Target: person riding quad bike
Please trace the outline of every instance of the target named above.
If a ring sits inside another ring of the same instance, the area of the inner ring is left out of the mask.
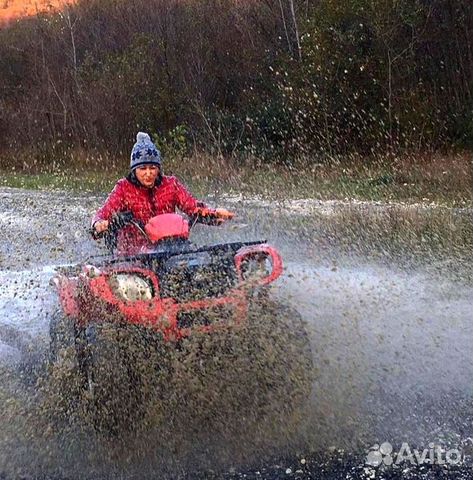
[[[52,281],[61,303],[50,323],[50,369],[62,402],[53,403],[66,423],[84,418],[95,431],[116,433],[150,427],[160,411],[164,419],[158,423],[177,432],[200,432],[202,426],[220,436],[251,431],[261,434],[262,441],[268,438],[267,429],[285,429],[300,418],[301,407],[307,403],[312,385],[312,354],[305,323],[296,310],[271,299],[268,286],[283,274],[282,258],[278,251],[264,241],[241,241],[211,245],[196,245],[189,240],[189,230],[195,222],[218,225],[234,217],[233,213],[223,209],[213,209],[195,199],[175,177],[162,175],[160,154],[148,135],[140,132],[131,154],[131,173],[119,182],[91,221],[95,238],[103,237],[113,255],[90,259],[83,265],[59,268]],[[191,223],[174,212],[177,208],[190,217]]]
[[[147,133],[139,132],[131,153],[130,164],[130,172],[128,176],[119,180],[103,206],[97,212],[92,220],[92,228],[96,234],[101,234],[108,229],[113,216],[120,212],[131,212],[134,219],[144,225],[152,218],[160,214],[173,213],[178,209],[189,216],[198,215],[198,220],[210,224],[218,225],[229,219],[233,218],[234,214],[224,209],[210,209],[202,202],[197,201],[179,181],[176,177],[163,175],[161,163],[161,154]],[[122,254],[137,253],[144,250],[149,246],[146,237],[139,231],[135,225],[129,225],[119,232],[117,242],[117,253]]]

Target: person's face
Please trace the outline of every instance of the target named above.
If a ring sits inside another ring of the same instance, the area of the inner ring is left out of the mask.
[[[135,169],[136,176],[141,185],[145,187],[150,188],[154,186],[157,177],[159,173],[159,167],[155,165],[145,165]]]

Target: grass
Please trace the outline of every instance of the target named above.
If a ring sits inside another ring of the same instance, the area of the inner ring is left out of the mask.
[[[466,206],[472,204],[472,166],[470,157],[465,154],[444,156],[438,155],[425,158],[417,157],[366,159],[357,159],[328,163],[314,163],[302,162],[285,171],[279,167],[273,168],[264,167],[260,172],[249,169],[245,173],[249,189],[253,185],[263,185],[267,191],[281,192],[282,196],[294,198],[346,199],[373,200],[389,202],[408,202],[434,203],[451,206]]]
[[[409,268],[419,264],[429,270],[443,271],[442,275],[457,276],[461,279],[473,279],[473,264],[471,260],[471,252],[473,248],[473,223],[470,212],[451,208],[431,208],[420,205],[407,206],[403,204],[379,205],[369,205],[361,203],[350,203],[338,208],[335,204],[331,210],[315,208],[296,215],[282,205],[280,209],[276,203],[272,209],[254,207],[240,210],[247,216],[242,220],[246,223],[258,225],[258,234],[263,238],[269,238],[281,245],[285,245],[292,256],[303,262],[313,258],[317,264],[332,264],[346,263],[349,257],[370,259],[377,264],[384,262],[404,268]]]
[[[298,226],[297,236],[302,236],[301,232],[306,232],[310,240],[321,248],[324,244],[329,251],[336,244],[343,250],[354,252],[367,257],[382,257],[394,259],[397,264],[405,263],[428,262],[433,258],[446,257],[453,259],[465,259],[471,271],[471,253],[473,246],[473,223],[470,215],[460,214],[451,209],[430,209],[408,208],[396,204],[388,208],[376,209],[353,205],[342,209],[334,215],[321,215],[300,221],[306,223],[306,228]],[[462,264],[461,269],[467,268],[466,264]],[[460,263],[455,267],[460,270]],[[317,228],[312,228],[315,223]]]
[[[103,174],[99,174],[96,172],[72,172],[67,170],[58,172],[46,172],[29,174],[22,171],[18,172],[14,171],[1,172],[0,186],[38,190],[61,190],[93,192],[106,192],[111,190],[118,177],[121,176],[119,172],[107,172]]]
[[[189,157],[169,157],[164,160],[164,172],[177,174],[198,197],[216,193],[236,193],[273,199],[285,198],[352,199],[410,203],[417,202],[463,207],[472,205],[472,155],[465,153],[438,154],[395,157],[323,159],[303,159],[293,162],[288,166],[264,163],[254,159],[245,160],[216,158],[205,154],[195,154]],[[7,155],[0,158],[1,186],[35,189],[61,189],[79,191],[109,192],[116,180],[128,172],[128,159],[124,154],[115,161],[110,162],[110,156],[82,151],[74,151],[59,155],[53,160],[43,160],[21,165],[12,164]]]

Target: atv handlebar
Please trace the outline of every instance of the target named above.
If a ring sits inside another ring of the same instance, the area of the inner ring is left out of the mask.
[[[118,231],[127,225],[133,225],[147,238],[143,223],[135,219],[132,212],[126,211],[128,212],[119,212],[113,215],[112,219],[110,221],[107,229],[101,232],[97,232],[93,226],[90,230],[91,235],[94,240],[104,238],[105,244],[108,249],[111,250],[115,249],[117,245],[117,235]]]
[[[118,231],[127,225],[133,225],[142,233],[144,237],[148,239],[144,224],[140,221],[135,219],[132,212],[128,211],[124,212],[119,212],[113,215],[106,230],[98,233],[93,226],[90,230],[91,235],[94,240],[104,238],[106,247],[112,252],[117,246],[117,237]],[[189,217],[189,230],[197,223],[218,226],[234,217],[234,213],[222,208],[212,209],[199,205]]]

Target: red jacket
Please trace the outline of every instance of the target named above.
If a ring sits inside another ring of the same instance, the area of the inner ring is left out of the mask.
[[[163,176],[158,178],[156,185],[150,189],[132,181],[130,177],[124,178],[119,180],[105,202],[92,219],[92,225],[99,220],[110,220],[114,213],[128,211],[132,212],[134,217],[145,224],[153,217],[159,214],[175,212],[177,208],[186,214],[191,215],[195,212],[196,208],[206,206],[196,200],[174,176]],[[122,253],[134,253],[147,246],[147,241],[135,226],[128,226],[119,231],[118,242],[118,250]]]

